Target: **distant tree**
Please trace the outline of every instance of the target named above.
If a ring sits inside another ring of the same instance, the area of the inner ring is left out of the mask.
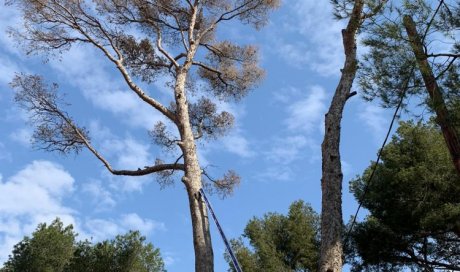
[[[131,231],[124,235],[118,235],[114,240],[107,240],[93,244],[89,241],[84,241],[76,242],[75,238],[78,234],[73,231],[72,225],[64,227],[62,222],[57,218],[48,226],[45,224],[40,224],[30,238],[26,237],[14,247],[13,253],[0,271],[5,272],[122,272],[132,271],[141,272],[165,272],[164,263],[161,257],[159,249],[155,249],[151,243],[146,243],[145,238],[137,231]]]
[[[321,236],[320,267],[319,272],[338,272],[342,270],[343,261],[342,234],[343,223],[342,216],[342,184],[343,178],[340,153],[341,123],[344,108],[346,103],[349,98],[357,93],[351,90],[358,66],[356,37],[361,27],[365,20],[371,18],[380,10],[387,0],[372,0],[368,1],[360,0],[331,0],[334,10],[334,14],[337,19],[349,19],[346,28],[342,30],[342,36],[345,58],[344,65],[341,71],[342,74],[334,94],[328,111],[325,116],[325,132],[321,148],[322,152],[322,177],[321,181],[322,195],[321,226]]]
[[[232,247],[236,254],[243,271],[248,272],[317,271],[318,266],[319,248],[319,217],[311,207],[302,201],[296,201],[290,205],[288,216],[275,213],[267,213],[262,219],[254,218],[250,220],[245,229],[243,236],[238,239],[231,240]],[[227,253],[225,257],[230,266],[229,271],[236,271]],[[249,240],[252,250],[245,246],[243,237]]]
[[[106,240],[93,245],[87,241],[79,242],[76,247],[72,260],[64,272],[103,272],[107,271],[116,272],[132,271],[141,272],[165,272],[164,263],[160,255],[159,249],[154,249],[151,243],[145,243],[145,237],[141,236],[138,231],[131,231],[124,235],[119,235],[113,240]]]
[[[219,40],[216,30],[221,23],[235,20],[260,28],[266,23],[268,12],[278,6],[280,0],[99,0],[95,1],[53,0],[9,0],[10,4],[16,5],[22,12],[25,24],[23,29],[11,31],[28,53],[39,53],[49,56],[61,53],[75,44],[90,45],[99,50],[102,56],[116,68],[129,89],[143,101],[165,117],[167,124],[159,121],[150,132],[154,142],[166,148],[178,150],[180,154],[175,162],[165,164],[159,157],[154,164],[130,170],[116,170],[94,146],[90,139],[90,132],[79,126],[63,109],[63,101],[57,91],[57,85],[47,85],[39,75],[18,75],[11,84],[17,90],[16,101],[30,112],[36,129],[34,135],[35,142],[46,150],[65,153],[77,152],[85,147],[100,160],[110,173],[117,175],[140,176],[156,173],[165,184],[171,182],[171,175],[179,171],[183,172],[182,181],[186,187],[192,221],[196,271],[204,272],[213,271],[213,254],[206,206],[199,196],[200,187],[208,187],[209,181],[202,181],[203,170],[198,161],[196,143],[198,139],[212,139],[224,134],[233,123],[233,116],[227,112],[219,112],[211,97],[216,99],[239,100],[258,84],[263,75],[263,70],[258,67],[257,47],[253,46],[241,46],[226,40]],[[162,104],[154,95],[155,91],[143,89],[138,83],[142,80],[149,88],[159,75],[166,75],[172,78],[171,87],[171,103]],[[215,187],[224,194],[232,192],[234,185],[239,183],[240,179],[232,170],[221,179],[213,180]],[[198,78],[209,95],[191,104],[190,95],[196,82]]]
[[[358,77],[366,99],[371,100],[380,98],[384,107],[392,107],[398,104],[402,96],[409,97],[418,96],[423,105],[428,107],[436,116],[436,122],[440,127],[451,155],[452,161],[460,176],[460,137],[455,128],[451,107],[453,103],[458,103],[460,82],[459,77],[460,42],[458,39],[460,2],[452,0],[428,1],[420,0],[406,0],[402,1],[390,1],[383,13],[366,26],[364,30],[364,45],[369,49],[363,59]]]
[[[460,185],[459,178],[451,162],[449,153],[444,143],[440,130],[433,124],[402,122],[391,142],[383,148],[381,161],[377,166],[372,183],[368,183],[372,165],[359,177],[351,182],[352,191],[370,213],[366,220],[356,225],[351,236],[355,253],[359,258],[354,261],[354,271],[400,271],[407,267],[422,271],[446,270],[460,271],[460,197]],[[363,193],[367,185],[367,194]]]
[[[77,234],[73,230],[72,225],[64,227],[62,222],[57,218],[48,226],[45,224],[39,224],[37,228],[32,234],[32,238],[25,237],[22,241],[15,245],[13,251],[8,260],[0,271],[5,272],[52,272],[63,271],[64,267],[68,265],[73,255],[75,238]]]

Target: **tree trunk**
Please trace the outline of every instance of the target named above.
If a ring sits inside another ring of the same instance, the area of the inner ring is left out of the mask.
[[[341,168],[340,147],[341,121],[344,107],[347,100],[352,94],[350,92],[357,68],[356,51],[356,33],[361,23],[361,17],[363,6],[363,0],[356,0],[355,4],[346,29],[342,30],[342,35],[345,54],[345,62],[341,77],[332,100],[329,110],[325,117],[325,134],[322,146],[322,178],[321,182],[322,190],[321,235],[321,244],[319,272],[338,272],[342,270],[343,261],[342,258],[343,253],[342,244],[342,230],[343,226],[342,217],[342,184],[343,176]]]
[[[185,91],[185,84],[188,67],[182,67],[177,69],[175,91],[175,95],[177,110],[177,124],[181,139],[180,146],[184,156],[185,173],[182,179],[186,187],[189,200],[190,211],[192,220],[193,236],[195,255],[195,272],[210,272],[214,271],[213,258],[213,253],[206,205],[202,200],[200,196],[199,191],[202,186],[201,173],[201,168],[198,161],[194,136],[190,123],[188,108],[188,104]]]
[[[411,46],[424,81],[426,88],[431,99],[431,108],[436,112],[436,122],[441,128],[445,142],[447,146],[457,173],[460,175],[460,142],[456,130],[452,125],[448,110],[445,104],[441,90],[438,85],[427,58],[422,42],[418,33],[414,22],[409,15],[405,15],[403,19],[405,28],[409,38]]]

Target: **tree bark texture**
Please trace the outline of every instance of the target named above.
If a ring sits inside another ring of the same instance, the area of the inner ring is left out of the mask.
[[[450,118],[449,117],[449,113],[444,101],[443,95],[430,66],[423,44],[417,31],[416,26],[410,15],[404,15],[403,22],[406,29],[415,58],[429,95],[431,99],[431,107],[436,114],[436,122],[441,128],[445,142],[447,146],[457,173],[460,175],[460,141],[457,132],[453,126]]]
[[[185,174],[182,180],[185,184],[189,200],[189,204],[192,221],[194,250],[195,252],[195,272],[214,272],[213,253],[206,205],[200,196],[199,191],[202,186],[202,174],[197,155],[195,140],[190,122],[187,99],[185,91],[185,85],[188,71],[191,65],[191,61],[176,69],[177,71],[175,90],[175,97],[177,109],[177,124],[181,138],[180,147],[182,150],[184,157]],[[189,59],[193,59],[194,48],[191,48]]]
[[[363,0],[356,0],[355,4],[346,29],[342,29],[342,34],[345,56],[345,61],[340,80],[328,111],[325,116],[325,134],[322,146],[322,178],[321,182],[322,192],[321,235],[321,242],[319,272],[337,272],[342,270],[343,261],[342,258],[343,253],[342,244],[342,230],[343,226],[342,215],[342,184],[343,176],[341,168],[340,147],[341,121],[344,107],[346,102],[351,95],[351,89],[356,73],[357,68],[356,49],[356,41],[355,36],[361,24],[361,18],[363,7]]]

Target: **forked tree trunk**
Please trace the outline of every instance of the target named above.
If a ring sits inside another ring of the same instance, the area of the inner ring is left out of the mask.
[[[350,93],[357,69],[356,48],[356,42],[355,37],[361,23],[361,17],[363,6],[363,0],[356,0],[355,4],[346,29],[342,30],[342,34],[345,56],[345,62],[341,77],[332,100],[329,110],[325,117],[325,134],[322,146],[322,178],[321,182],[322,190],[321,235],[321,243],[319,272],[338,272],[342,270],[343,261],[342,258],[343,253],[342,244],[342,184],[343,176],[341,168],[340,147],[341,121],[344,107],[347,100],[352,94]]]
[[[413,52],[416,58],[417,64],[424,81],[426,88],[431,99],[431,107],[436,114],[436,122],[441,128],[445,142],[447,146],[457,173],[460,175],[460,142],[457,133],[449,117],[449,113],[444,101],[442,93],[438,85],[429,63],[420,37],[417,31],[415,23],[409,15],[404,15],[403,22],[408,35]]]
[[[213,251],[211,241],[207,211],[206,207],[200,196],[199,191],[202,186],[201,173],[201,169],[198,160],[193,132],[190,123],[187,98],[185,91],[186,76],[188,71],[188,67],[182,67],[177,69],[175,89],[175,97],[177,109],[177,124],[181,139],[180,147],[184,156],[185,173],[183,179],[187,191],[192,221],[194,250],[195,254],[195,272],[214,272],[213,257]]]

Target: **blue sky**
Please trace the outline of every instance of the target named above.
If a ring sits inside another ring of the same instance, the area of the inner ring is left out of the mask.
[[[88,128],[94,144],[115,166],[135,169],[151,164],[159,154],[173,159],[150,143],[147,132],[162,117],[127,90],[111,65],[97,52],[90,47],[76,46],[59,58],[45,62],[38,56],[27,56],[5,32],[9,26],[20,27],[20,17],[13,8],[1,6],[0,12],[0,141],[0,263],[6,259],[14,244],[33,231],[39,222],[49,222],[58,215],[65,223],[72,223],[80,234],[80,238],[107,239],[131,229],[138,229],[161,250],[169,271],[193,271],[193,252],[191,228],[186,193],[180,181],[161,189],[154,177],[132,178],[110,176],[98,160],[86,151],[78,155],[63,156],[34,149],[30,146],[31,127],[27,122],[27,115],[15,106],[12,99],[13,93],[8,84],[16,72],[41,73],[51,82],[58,82],[71,105],[67,110],[79,124]],[[218,34],[239,43],[257,44],[260,49],[262,66],[266,69],[266,77],[263,83],[239,103],[221,103],[220,108],[232,112],[236,117],[236,125],[228,135],[218,140],[199,144],[200,163],[216,175],[230,169],[237,170],[243,181],[232,196],[223,200],[216,195],[209,197],[229,239],[240,235],[249,219],[270,212],[286,213],[291,202],[300,199],[309,202],[316,211],[320,211],[321,144],[323,135],[323,118],[335,89],[343,61],[343,53],[340,31],[344,23],[333,20],[329,1],[289,0],[271,18],[269,25],[258,32],[242,26],[227,23]],[[359,173],[373,160],[386,132],[392,112],[354,96],[347,104],[343,119],[341,148],[344,175],[343,208],[345,221],[356,211],[357,203],[348,191],[348,181]],[[224,246],[213,223],[212,224],[216,271],[225,271],[227,266],[223,258]],[[166,99],[171,92],[165,85],[166,79],[161,79],[145,87],[160,100]]]

